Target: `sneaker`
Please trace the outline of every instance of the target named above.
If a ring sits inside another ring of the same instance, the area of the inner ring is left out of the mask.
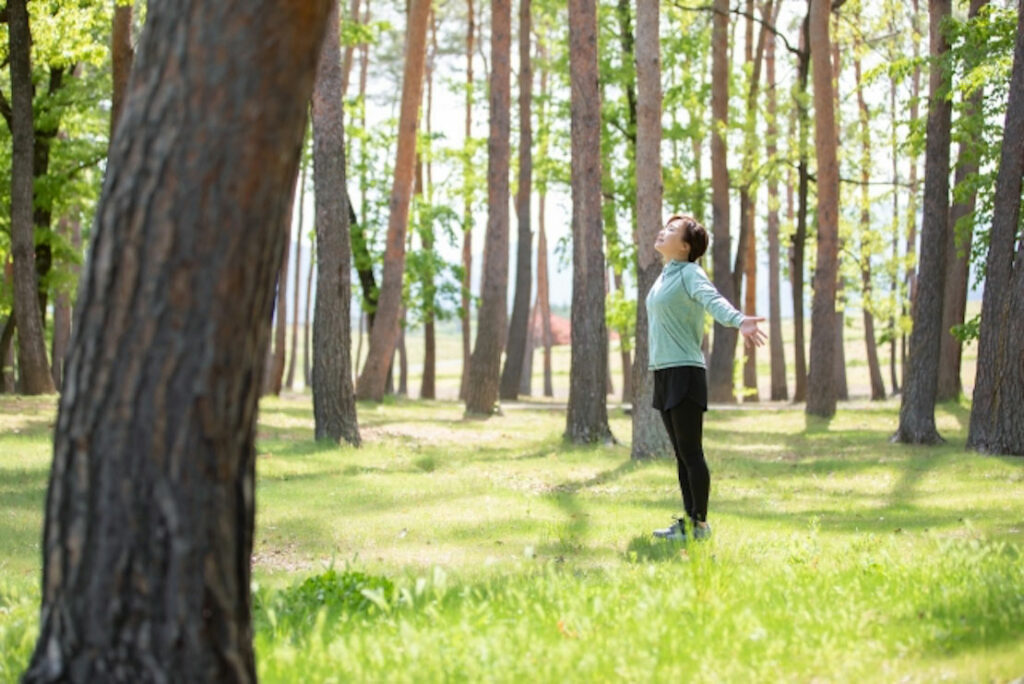
[[[711,538],[712,532],[710,524],[706,524],[705,526],[701,526],[694,523],[693,528],[693,535],[695,540],[706,540]]]
[[[686,536],[683,518],[678,518],[668,527],[654,530],[653,534],[656,538],[677,541],[686,541]]]

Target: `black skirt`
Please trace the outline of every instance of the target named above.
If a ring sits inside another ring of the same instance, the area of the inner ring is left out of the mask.
[[[707,386],[705,369],[693,366],[674,366],[654,371],[654,387],[652,407],[660,411],[666,411],[670,410],[685,400],[691,401],[701,407],[703,411],[707,411]]]

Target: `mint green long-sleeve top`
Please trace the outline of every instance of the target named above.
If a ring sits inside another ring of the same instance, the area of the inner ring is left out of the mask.
[[[745,316],[730,304],[717,290],[701,267],[695,263],[672,260],[665,265],[661,274],[651,288],[646,298],[649,326],[648,338],[649,348],[649,370],[655,370],[676,366],[688,366],[705,367],[701,346],[704,330],[704,313],[708,311],[719,324],[738,328]]]

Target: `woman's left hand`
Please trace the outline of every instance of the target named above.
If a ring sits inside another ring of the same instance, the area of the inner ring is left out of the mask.
[[[764,345],[767,339],[766,333],[758,327],[758,323],[766,321],[764,317],[745,316],[740,325],[739,330],[746,340],[747,345],[753,345],[759,347]]]

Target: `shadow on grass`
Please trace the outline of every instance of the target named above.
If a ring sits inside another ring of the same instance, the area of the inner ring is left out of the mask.
[[[659,562],[678,561],[686,550],[686,543],[667,540],[660,540],[644,534],[631,539],[623,556],[624,560],[631,563],[642,562]]]

